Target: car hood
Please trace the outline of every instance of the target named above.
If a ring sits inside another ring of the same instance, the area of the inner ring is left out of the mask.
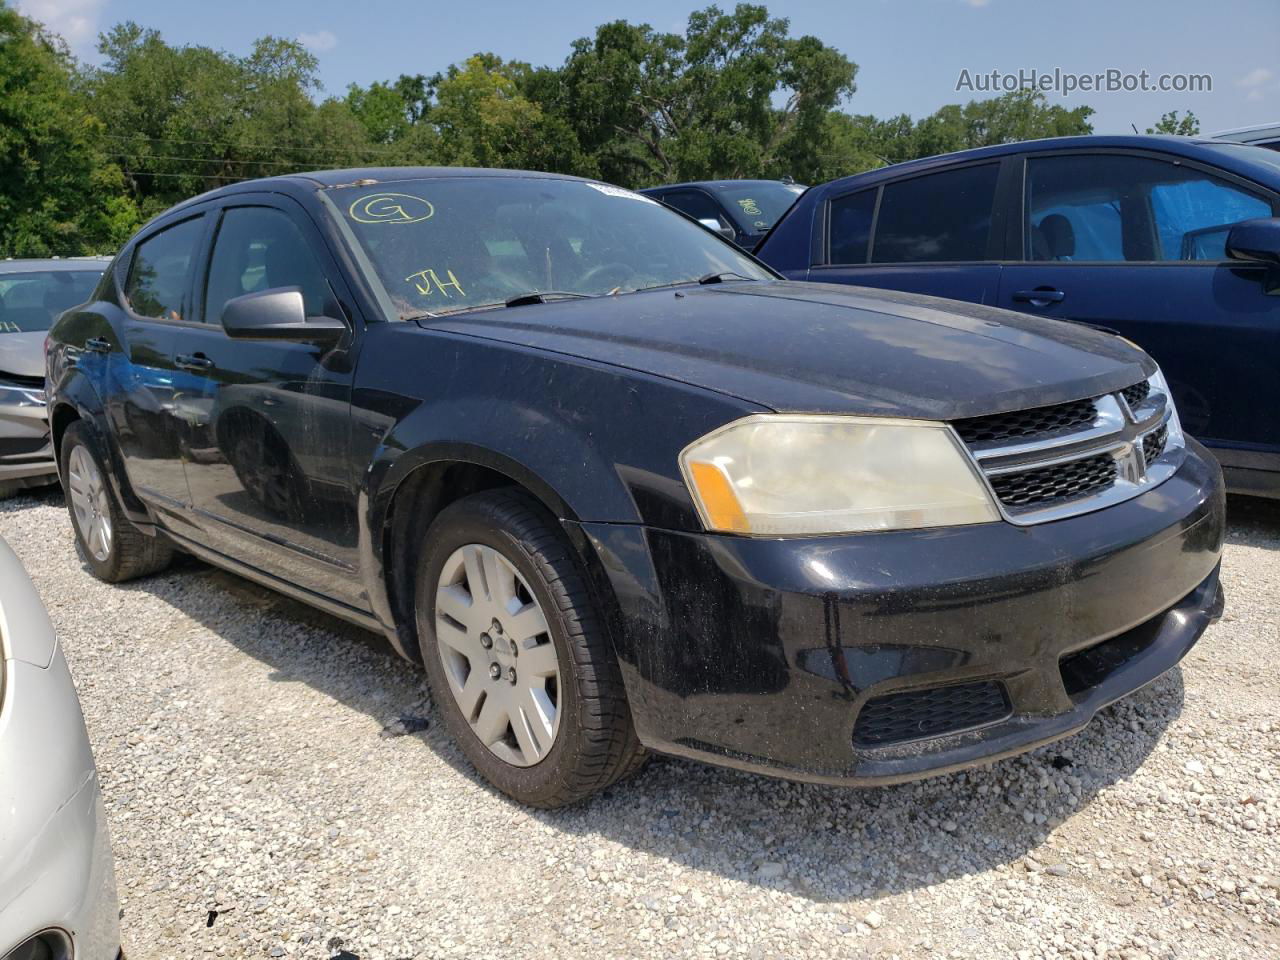
[[[44,342],[47,334],[41,330],[34,332],[8,333],[0,332],[0,374],[6,373],[26,377],[43,377],[45,373]]]
[[[933,419],[951,419],[1057,403],[1121,389],[1153,373],[1156,365],[1145,354],[1118,337],[1079,325],[932,297],[837,285],[776,280],[685,287],[620,296],[533,304],[419,321],[424,327],[564,353],[706,387],[777,411],[851,413]]]

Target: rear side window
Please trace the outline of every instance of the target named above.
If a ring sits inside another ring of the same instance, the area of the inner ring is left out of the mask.
[[[1028,164],[1026,234],[1029,259],[1039,261],[1146,262],[1159,261],[1219,261],[1225,259],[1225,239],[1232,225],[1242,220],[1273,215],[1269,201],[1209,173],[1178,163],[1147,157],[1104,154],[1032,158]]]
[[[830,263],[835,264],[864,264],[867,259],[872,221],[875,209],[877,190],[873,188],[833,200],[830,206]]]
[[[185,301],[190,276],[202,235],[203,217],[194,217],[154,234],[136,246],[125,287],[125,297],[131,310],[142,317],[179,321],[184,319]]]
[[[999,165],[993,163],[955,169],[888,184],[883,188],[870,261],[876,263],[980,261],[986,259]]]

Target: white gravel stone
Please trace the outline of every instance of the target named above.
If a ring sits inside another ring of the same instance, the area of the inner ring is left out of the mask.
[[[1233,501],[1223,572],[1229,618],[1211,628],[1178,669],[1101,713],[1084,732],[1021,757],[917,783],[866,791],[796,784],[666,759],[582,807],[551,813],[520,809],[479,781],[440,727],[420,672],[396,658],[382,640],[189,558],[162,575],[114,588],[94,580],[77,560],[61,495],[51,491],[0,502],[0,532],[25,562],[50,611],[75,676],[98,763],[117,858],[125,952],[133,960],[204,957],[390,960],[449,958],[739,957],[762,960],[798,957],[969,958],[1239,960],[1280,956],[1280,660],[1280,505]]]

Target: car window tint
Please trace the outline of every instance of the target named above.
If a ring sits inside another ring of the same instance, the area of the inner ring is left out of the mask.
[[[986,259],[998,169],[998,164],[983,164],[914,178],[886,185],[881,200],[871,258],[876,263],[934,261],[969,261]]]
[[[1068,155],[1030,159],[1028,172],[1026,234],[1028,259],[1040,261],[1089,261],[1136,262],[1225,259],[1225,239],[1231,225],[1245,219],[1271,216],[1271,203],[1243,189],[1197,169],[1154,158],[1117,155]]]
[[[873,188],[833,200],[830,206],[830,263],[835,264],[860,264],[866,262],[872,220],[874,213],[877,190]]]
[[[720,226],[724,227],[729,225],[719,205],[707,195],[694,191],[678,191],[669,193],[663,197],[666,203],[698,220],[715,220]]]
[[[98,271],[60,271],[51,271],[0,275],[0,334],[46,331],[61,313],[90,299],[101,277]]]
[[[235,297],[272,289],[296,287],[303,293],[305,312],[310,317],[333,312],[326,307],[329,294],[324,272],[301,231],[291,218],[282,211],[268,207],[239,207],[226,210],[218,229],[206,287],[205,316],[206,322],[219,323],[226,303]]]
[[[184,304],[190,272],[203,231],[203,218],[197,216],[156,233],[140,243],[134,253],[125,288],[125,296],[131,310],[140,316],[170,320],[184,320]]]

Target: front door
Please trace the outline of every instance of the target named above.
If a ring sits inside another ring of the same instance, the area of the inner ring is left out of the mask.
[[[1029,157],[1027,164],[1024,210],[1025,261],[1004,266],[999,305],[1040,315],[1078,321],[1116,331],[1148,351],[1166,372],[1186,430],[1216,449],[1226,466],[1259,466],[1280,451],[1280,434],[1274,415],[1280,399],[1280,297],[1265,294],[1265,267],[1227,259],[1224,250],[1229,225],[1244,219],[1273,216],[1273,201],[1258,189],[1161,155],[1097,153]]]
[[[280,288],[301,289],[308,316],[344,316],[329,282],[338,272],[304,213],[267,204],[226,207],[220,214],[203,288],[202,325],[181,330],[175,345],[177,365],[200,373],[204,389],[198,403],[193,399],[186,443],[186,472],[193,505],[210,547],[331,598],[360,605],[361,589],[357,570],[356,476],[349,453],[350,401],[353,360],[350,336],[335,348],[288,341],[230,339],[220,323],[226,302],[247,293]]]

